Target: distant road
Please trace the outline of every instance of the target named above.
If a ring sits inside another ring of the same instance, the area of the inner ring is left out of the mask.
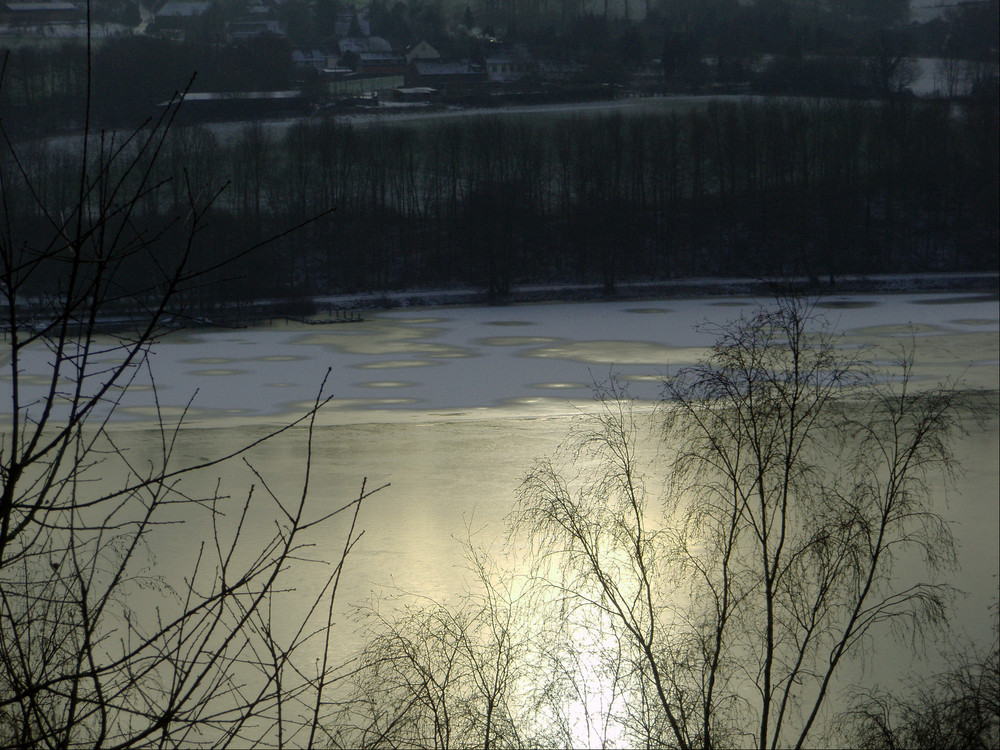
[[[331,121],[362,126],[376,124],[434,122],[466,117],[508,117],[537,116],[566,117],[596,115],[617,112],[627,114],[685,112],[695,108],[707,106],[711,101],[733,101],[768,97],[749,95],[667,95],[647,97],[627,97],[618,100],[505,106],[490,108],[431,108],[387,102],[381,105],[376,112],[354,113],[329,116],[314,115],[273,120],[233,121],[199,123],[199,127],[204,127],[224,141],[236,137],[247,127],[259,124],[267,134],[279,139],[292,127],[301,123],[317,123]],[[29,140],[65,148],[78,148],[82,136],[78,133],[49,136]],[[122,128],[117,137],[129,137],[133,132]]]
[[[564,103],[513,105],[492,108],[459,108],[429,109],[425,107],[404,106],[389,102],[382,104],[376,112],[338,115],[329,117],[317,116],[260,122],[269,134],[280,137],[292,126],[304,122],[321,122],[325,120],[362,125],[405,122],[438,121],[464,117],[510,117],[544,115],[563,117],[594,115],[618,112],[629,114],[687,111],[697,107],[705,106],[712,101],[734,101],[750,98],[746,95],[685,95],[679,96],[628,97],[614,100]],[[230,138],[240,133],[250,122],[204,123],[206,128],[221,138]]]

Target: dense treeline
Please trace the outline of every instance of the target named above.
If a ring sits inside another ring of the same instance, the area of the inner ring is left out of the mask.
[[[169,237],[189,211],[185,185],[205,194],[225,183],[199,238],[202,263],[208,265],[281,229],[318,216],[304,230],[248,255],[211,294],[240,299],[463,285],[485,288],[500,299],[513,285],[532,282],[597,282],[611,292],[620,280],[719,275],[804,275],[826,283],[841,274],[996,268],[998,249],[998,131],[996,108],[972,108],[956,119],[944,105],[902,101],[881,104],[744,100],[670,114],[613,115],[588,118],[463,118],[436,123],[354,126],[333,121],[296,123],[280,138],[257,124],[224,141],[205,128],[176,128],[164,144],[156,178],[170,181],[173,198],[142,202],[127,220],[173,252]],[[60,195],[72,189],[75,178],[55,146],[36,146],[23,156],[41,201],[7,199],[20,221],[45,226],[32,205],[62,205]]]
[[[14,50],[0,50],[3,66],[3,75],[0,81],[0,118],[6,131],[15,137],[36,132],[58,132],[82,127],[86,101],[88,68],[87,51],[83,45],[73,42],[65,42],[53,49],[38,48],[26,45]]]

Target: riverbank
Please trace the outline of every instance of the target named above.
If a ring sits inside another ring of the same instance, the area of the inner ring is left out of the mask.
[[[210,313],[171,315],[162,321],[167,328],[242,328],[271,323],[277,320],[332,323],[362,322],[364,311],[472,306],[500,307],[510,305],[570,302],[619,301],[654,299],[689,299],[736,296],[769,297],[790,292],[821,298],[845,294],[878,293],[882,294],[930,292],[979,293],[1000,299],[1000,273],[970,273],[857,275],[838,276],[832,285],[803,278],[788,279],[694,278],[653,281],[620,282],[610,294],[601,284],[559,284],[515,286],[503,294],[472,288],[444,289],[419,289],[316,296],[293,299],[267,299],[231,308],[218,308]],[[103,319],[101,328],[104,333],[130,329],[136,324],[130,315],[124,313],[119,317]],[[9,331],[7,322],[0,314],[0,335],[5,339]]]
[[[598,301],[621,301],[660,298],[691,298],[721,296],[754,296],[767,297],[790,291],[819,297],[855,293],[976,292],[995,295],[1000,294],[1000,273],[947,273],[943,274],[917,274],[855,275],[836,277],[834,284],[812,281],[804,278],[784,279],[694,278],[655,281],[620,282],[610,294],[601,284],[561,284],[516,286],[504,295],[481,289],[412,290],[317,296],[310,299],[317,312],[453,306],[458,305],[487,305],[532,304],[549,302]],[[264,306],[280,305],[281,301],[271,301]]]

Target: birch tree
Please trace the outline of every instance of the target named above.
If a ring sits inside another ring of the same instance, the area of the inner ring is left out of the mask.
[[[652,503],[643,479],[640,424],[618,388],[604,394],[604,409],[577,444],[584,478],[570,482],[552,462],[540,463],[523,484],[518,527],[535,539],[540,578],[560,597],[612,623],[615,643],[627,643],[638,679],[634,687],[635,705],[650,705],[651,718],[630,728],[660,727],[647,741],[670,747],[805,747],[815,741],[819,718],[847,658],[870,649],[875,637],[920,633],[947,620],[951,590],[935,576],[955,562],[953,539],[931,488],[932,477],[957,470],[951,446],[969,406],[960,391],[950,387],[917,389],[911,380],[912,358],[905,355],[891,374],[865,364],[858,353],[839,349],[804,300],[787,299],[716,329],[717,341],[703,361],[667,380],[657,417],[669,481],[661,515]]]

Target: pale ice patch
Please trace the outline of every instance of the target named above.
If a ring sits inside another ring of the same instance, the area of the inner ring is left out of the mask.
[[[878,303],[868,300],[841,300],[831,300],[818,302],[816,307],[822,310],[833,309],[863,309],[875,307]]]
[[[190,364],[203,365],[226,364],[238,361],[228,357],[198,357],[196,358],[190,358],[185,361]]]
[[[155,383],[162,407],[182,411],[194,393],[199,424],[210,424],[211,415],[271,423],[295,415],[295,409],[313,403],[329,370],[326,392],[334,394],[338,420],[399,420],[399,411],[413,410],[416,419],[434,419],[433,414],[473,414],[493,410],[528,416],[573,411],[589,400],[589,387],[618,372],[641,399],[655,399],[663,376],[704,356],[717,335],[717,325],[752,310],[756,298],[681,298],[667,301],[565,303],[440,309],[432,312],[416,309],[369,313],[365,321],[348,325],[308,326],[294,324],[238,330],[198,330],[169,335],[154,346],[150,359],[155,382],[142,373],[124,395],[121,421],[146,419],[154,403],[150,391]],[[917,347],[917,378],[931,383],[948,376],[963,377],[970,386],[997,389],[1000,307],[994,294],[834,294],[817,302],[845,349],[873,348],[867,358],[890,362],[905,344]],[[21,367],[26,398],[41,398],[48,383],[49,353],[40,347],[27,352]],[[0,389],[8,386],[10,374],[0,375]],[[392,399],[372,399],[377,388]],[[9,398],[0,409],[10,409]]]
[[[354,365],[359,368],[368,369],[389,369],[436,366],[444,363],[424,360],[387,360],[385,361],[367,362]]]
[[[664,366],[693,363],[704,353],[704,349],[682,348],[672,347],[668,345],[642,341],[581,341],[536,348],[526,351],[524,355],[530,357],[562,359],[592,364],[621,365],[630,364],[650,364]]]
[[[526,346],[540,344],[547,344],[556,343],[557,339],[548,337],[530,336],[509,336],[505,337],[492,337],[480,339],[477,341],[484,346]]]

